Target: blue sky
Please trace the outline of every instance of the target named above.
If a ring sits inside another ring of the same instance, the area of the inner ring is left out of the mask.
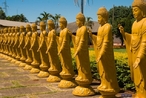
[[[45,11],[53,15],[57,14],[61,14],[61,16],[65,16],[68,22],[68,23],[76,21],[75,20],[76,15],[80,12],[80,6],[79,8],[76,4],[75,6],[74,0],[6,0],[8,6],[7,11],[7,15],[11,16],[14,15],[20,14],[24,14],[29,21],[30,22],[34,22],[36,21],[38,16],[40,16],[40,13],[44,13],[42,12]],[[90,4],[87,3],[87,0],[84,6],[84,15],[87,17],[92,17],[92,18],[93,21],[97,21],[97,17],[96,13],[98,9],[99,8],[105,6],[108,10],[113,7],[113,5],[118,6],[130,6],[132,4],[133,0],[93,0],[93,4],[92,5],[92,0],[88,0],[91,2],[89,2]],[[5,0],[0,0],[0,5],[3,9],[4,5],[3,2],[5,2]]]

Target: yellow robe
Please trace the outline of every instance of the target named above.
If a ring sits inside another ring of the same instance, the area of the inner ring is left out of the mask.
[[[49,50],[48,53],[50,65],[49,72],[52,71],[56,74],[59,74],[61,70],[61,67],[59,63],[59,59],[57,53],[57,46],[56,37],[56,33],[54,29],[50,31],[49,31],[47,39],[47,44],[46,42],[47,46],[47,50]]]
[[[69,33],[68,34],[68,30],[69,29],[65,28],[64,29],[60,31],[59,42],[58,40],[59,51],[61,51],[60,56],[61,63],[62,67],[62,72],[59,74],[62,75],[66,76],[66,78],[72,78],[74,76],[74,72],[72,64],[72,60],[70,47],[70,43],[71,39],[70,40],[71,37]]]
[[[137,92],[138,93],[142,94],[142,96],[143,94],[145,98],[146,96],[146,18],[143,18],[141,21],[137,22],[136,21],[133,23],[132,30],[132,34],[125,33],[124,42],[125,40],[126,47],[128,54],[128,64],[130,67],[131,73],[131,77],[134,82]],[[133,64],[135,63],[136,58],[140,58],[140,62],[137,68],[133,68]]]
[[[89,84],[92,82],[92,78],[90,66],[89,57],[88,42],[88,38],[87,27],[85,26],[83,26],[77,29],[76,36],[73,36],[73,42],[75,50],[75,52],[78,52],[76,56],[76,61],[78,73],[78,75],[75,80],[79,83],[80,86],[82,83]]]
[[[116,69],[114,59],[113,47],[113,43],[112,30],[111,32],[112,28],[111,25],[108,23],[104,24],[101,28],[101,26],[99,27],[97,36],[93,35],[92,34],[92,39],[93,43],[96,56],[96,60],[98,58],[100,58],[99,62],[97,63],[97,67],[100,77],[101,81],[101,85],[98,88],[99,91],[107,92],[111,92],[116,93],[119,91],[119,88],[116,75]]]

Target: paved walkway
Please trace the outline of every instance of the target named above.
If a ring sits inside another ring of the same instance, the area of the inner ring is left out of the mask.
[[[62,89],[58,88],[58,83],[48,83],[46,80],[46,78],[39,78],[38,79],[37,74],[30,74],[29,70],[23,70],[23,67],[19,67],[19,66],[1,57],[3,56],[0,53],[0,98],[61,98],[59,97],[64,98],[98,98],[100,94],[98,92],[96,95],[87,97],[79,97],[72,95],[72,90],[75,88],[67,89]],[[96,89],[98,84],[96,82],[91,85],[96,91]],[[126,98],[130,98],[132,97],[128,97]],[[120,93],[119,95],[121,95]]]

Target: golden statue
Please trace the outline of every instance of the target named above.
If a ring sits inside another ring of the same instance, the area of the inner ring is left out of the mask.
[[[13,27],[12,30],[13,33],[11,37],[11,42],[12,54],[13,59],[10,61],[13,63],[17,62],[16,61],[15,57],[17,56],[16,49],[15,48],[17,47],[14,46],[15,42],[16,35],[15,37],[16,34],[15,29],[15,27]]]
[[[29,70],[32,69],[31,62],[32,64],[32,52],[29,50],[31,45],[30,40],[32,35],[31,28],[31,27],[28,23],[26,26],[26,31],[25,40],[25,44],[23,48],[26,50],[26,61],[25,59],[26,64],[24,68],[25,70]]]
[[[90,85],[92,82],[92,78],[89,59],[88,40],[88,37],[87,28],[88,27],[84,26],[85,20],[85,18],[83,14],[82,13],[78,13],[80,14],[77,14],[76,19],[76,23],[78,27],[77,31],[76,32],[76,36],[72,35],[72,39],[74,44],[74,52],[75,50],[73,57],[75,57],[77,66],[78,74],[78,75],[75,79],[79,86],[78,86],[73,90],[73,94],[79,96],[86,96],[93,95],[95,94],[94,90],[90,87]]]
[[[0,53],[2,53],[2,43],[3,39],[2,34],[2,29],[0,29]]]
[[[100,24],[100,28],[99,26],[97,36],[96,35],[92,35],[91,31],[90,33],[90,37],[91,36],[94,47],[95,52],[96,56],[96,58],[97,66],[101,81],[101,84],[97,87],[98,91],[103,95],[99,97],[102,98],[114,98],[115,96],[119,91],[120,90],[118,84],[116,74],[116,70],[114,58],[113,45],[112,28],[112,27],[108,22],[108,12],[105,7],[101,7],[101,9],[100,7],[97,13],[98,21],[98,23]]]
[[[6,28],[3,29],[4,31],[3,30],[4,34],[4,44],[3,42],[4,49],[3,53],[6,54],[7,54],[8,51],[7,46],[8,33],[8,29]],[[4,58],[6,58],[6,55],[4,55]]]
[[[18,64],[22,63],[20,61],[20,56],[21,56],[20,52],[20,48],[18,48],[19,44],[19,38],[20,34],[19,31],[20,33],[20,28],[19,27],[15,27],[15,34],[16,32],[14,40],[14,45],[13,46],[16,51],[16,55],[15,59],[18,60],[14,63]]]
[[[9,50],[10,48],[9,56],[12,56],[13,52],[12,44],[13,32],[13,27],[11,27],[10,30],[10,34],[9,38],[10,36],[9,41],[10,41],[9,44]],[[12,60],[12,59],[13,58],[9,59]]]
[[[10,51],[11,51],[9,46],[10,42],[11,30],[10,26],[8,29],[8,34],[7,45],[8,51],[7,55],[9,55]]]
[[[133,15],[136,20],[134,22],[132,26],[132,34],[127,33],[125,32],[123,27],[121,26],[119,26],[120,31],[123,36],[126,46],[126,47],[128,54],[128,64],[130,67],[131,73],[131,77],[134,82],[136,90],[136,94],[135,98],[146,98],[146,70],[146,65],[145,67],[146,61],[146,29],[146,1],[142,0],[134,0],[133,4],[132,2],[132,7]]]
[[[29,71],[32,73],[39,73],[40,71],[40,70],[39,66],[41,62],[40,59],[40,55],[37,51],[38,47],[39,47],[38,42],[38,36],[37,27],[35,23],[33,24],[32,25],[32,33],[31,42],[30,40],[31,45],[29,50],[33,51],[32,52],[32,54],[33,62],[31,64],[33,68]]]
[[[25,31],[25,27],[24,26],[20,26],[20,31],[19,44],[18,48],[20,48],[21,56],[20,61],[21,61],[23,62],[19,64],[21,65],[18,65],[23,67],[27,64],[25,64],[26,56],[26,50],[23,48],[25,44],[25,34],[26,36]]]
[[[51,20],[49,20],[48,23],[48,27],[49,31],[46,44],[47,46],[46,54],[47,52],[48,54],[50,64],[50,68],[48,70],[50,74],[48,78],[47,79],[48,82],[59,82],[60,81],[60,77],[59,74],[61,70],[61,67],[59,63],[59,59],[57,53],[57,47],[56,36],[55,25],[53,21]]]
[[[66,28],[67,24],[67,20],[63,17],[62,16],[59,20],[60,25],[60,29],[61,29],[59,38],[58,42],[59,50],[58,55],[60,55],[61,64],[62,66],[62,70],[60,74],[60,75],[62,78],[62,80],[60,82],[58,86],[61,88],[68,88],[75,87],[76,85],[74,80],[73,82],[73,78],[75,74],[74,71],[72,64],[71,50],[70,47],[71,37],[68,29]]]
[[[46,43],[46,35],[47,37],[46,27],[45,23],[43,22],[44,21],[40,22],[40,29],[41,31],[39,41],[39,46],[37,51],[40,52],[41,63],[40,67],[41,71],[39,72],[38,77],[48,77],[49,75],[48,70],[50,66],[49,61],[48,55],[46,53],[47,48]]]

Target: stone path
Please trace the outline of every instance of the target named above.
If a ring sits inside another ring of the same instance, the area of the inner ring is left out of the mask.
[[[72,90],[75,88],[67,89],[62,89],[58,88],[58,83],[50,83],[46,81],[46,78],[39,78],[38,79],[37,74],[32,74],[28,71],[30,70],[23,70],[23,67],[19,67],[19,66],[1,57],[3,56],[0,53],[0,98],[61,98],[59,97],[64,98],[97,98],[101,95],[98,93],[96,95],[87,97],[80,97],[72,95]],[[91,84],[92,88],[93,88],[96,90],[98,84],[96,82]],[[120,95],[122,94],[119,94],[116,96]],[[131,97],[126,97],[129,98]]]

